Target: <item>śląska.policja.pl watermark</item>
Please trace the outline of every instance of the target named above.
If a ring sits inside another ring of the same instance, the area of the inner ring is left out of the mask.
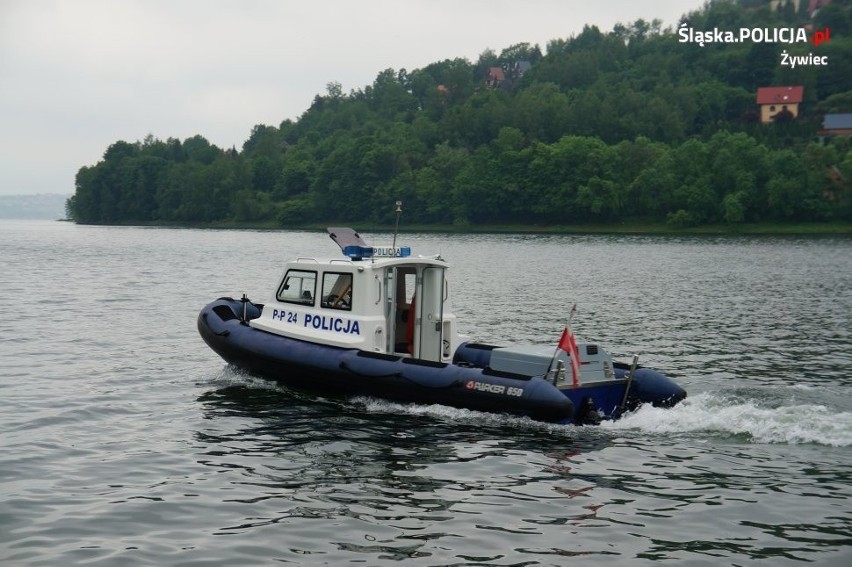
[[[736,31],[724,31],[717,28],[710,30],[695,30],[683,22],[678,29],[679,43],[696,43],[703,48],[706,44],[721,43],[743,43],[749,41],[753,43],[779,43],[783,44],[812,43],[815,47],[830,41],[830,29],[827,27],[822,30],[814,30],[809,38],[806,28],[741,28]],[[781,65],[790,67],[803,66],[823,66],[828,65],[828,56],[809,53],[805,55],[789,55],[785,49],[781,54]]]

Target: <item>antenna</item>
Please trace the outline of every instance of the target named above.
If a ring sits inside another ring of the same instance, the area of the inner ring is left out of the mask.
[[[402,201],[396,201],[395,206],[396,219],[392,247],[395,251],[400,216],[402,212]]]

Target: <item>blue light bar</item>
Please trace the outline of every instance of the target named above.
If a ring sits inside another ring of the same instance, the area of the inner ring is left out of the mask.
[[[344,255],[350,258],[355,260],[359,260],[366,257],[370,257],[372,254],[372,247],[363,246],[355,245],[344,246],[343,251]]]
[[[409,257],[411,253],[410,247],[396,247],[386,246],[376,247],[353,245],[344,247],[343,251],[345,255],[352,259],[357,260],[365,258],[382,258]]]

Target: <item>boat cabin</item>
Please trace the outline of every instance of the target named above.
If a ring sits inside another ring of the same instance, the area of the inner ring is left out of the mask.
[[[328,228],[329,233],[344,253],[343,257],[331,258],[302,257],[287,263],[273,298],[266,303],[259,317],[248,322],[251,326],[264,331],[315,343],[449,364],[462,339],[457,335],[456,318],[451,312],[447,276],[448,264],[438,256],[426,257],[411,257],[409,248],[392,246],[373,247],[366,245],[357,233],[349,228]]]

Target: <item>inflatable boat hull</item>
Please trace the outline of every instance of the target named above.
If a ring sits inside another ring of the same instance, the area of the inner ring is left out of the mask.
[[[198,317],[198,329],[204,341],[227,362],[248,372],[272,379],[295,388],[343,396],[364,395],[407,403],[439,404],[481,411],[520,415],[547,422],[570,422],[574,415],[574,403],[551,383],[540,377],[526,377],[495,372],[471,366],[440,363],[318,344],[267,332],[251,327],[247,322],[259,316],[262,306],[222,297],[204,307]]]

